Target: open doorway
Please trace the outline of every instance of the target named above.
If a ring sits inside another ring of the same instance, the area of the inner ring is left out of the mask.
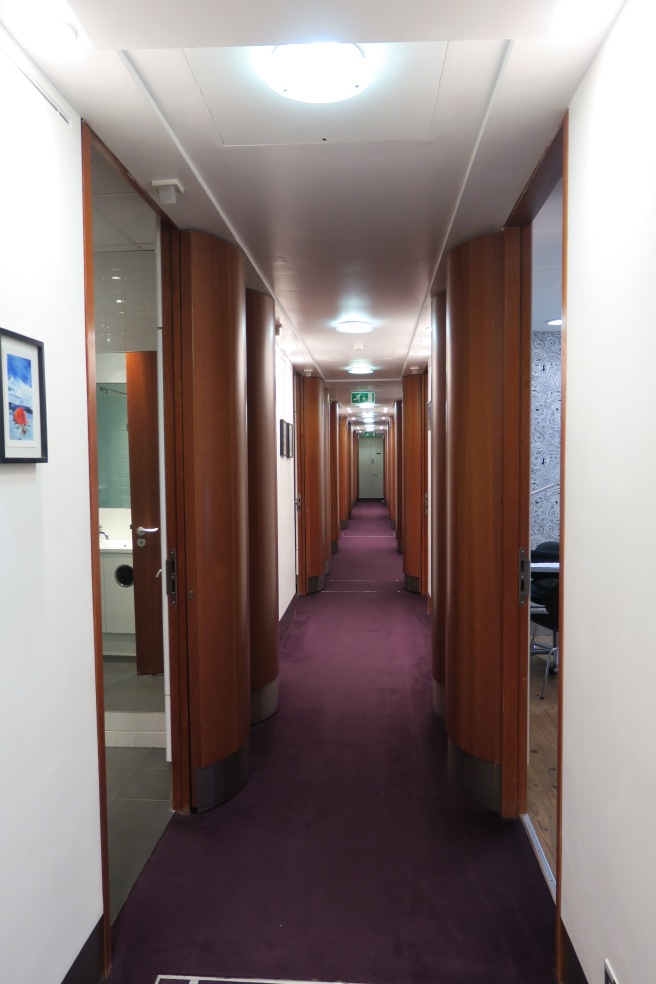
[[[91,156],[93,257],[98,439],[98,521],[101,579],[104,711],[107,777],[109,878],[110,913],[114,919],[171,816],[170,756],[167,747],[161,571],[158,415],[158,311],[157,216],[96,147]]]
[[[537,852],[547,879],[555,895],[557,860],[558,734],[558,604],[560,561],[561,360],[563,223],[562,181],[559,181],[532,223],[532,285],[531,449],[530,545],[531,549],[531,634],[528,711],[529,727],[527,785],[527,811]]]

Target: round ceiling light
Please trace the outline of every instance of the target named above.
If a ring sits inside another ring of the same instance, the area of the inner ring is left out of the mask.
[[[353,43],[320,42],[319,43],[278,45],[272,51],[264,70],[265,81],[276,92],[292,100],[310,103],[328,103],[346,100],[364,91],[371,79],[370,68],[361,49]]]
[[[372,332],[373,328],[369,322],[356,320],[349,320],[338,323],[337,327],[337,331],[342,333],[355,334],[360,334]]]
[[[370,367],[365,365],[356,365],[349,368],[348,371],[351,374],[363,374],[372,374],[374,370]]]

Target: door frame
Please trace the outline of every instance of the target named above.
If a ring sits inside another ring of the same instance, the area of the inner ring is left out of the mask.
[[[106,751],[104,717],[105,706],[103,673],[100,550],[98,532],[98,456],[93,242],[92,229],[92,150],[99,151],[160,219],[162,249],[162,280],[164,359],[164,406],[166,449],[167,540],[169,544],[183,544],[177,510],[178,469],[174,428],[181,427],[171,371],[175,354],[175,325],[179,320],[179,263],[176,267],[176,247],[179,237],[178,230],[85,121],[81,123],[82,198],[84,241],[84,274],[90,515],[90,533],[95,667],[102,897],[103,965],[104,975],[108,974],[112,964],[106,776]],[[186,681],[186,646],[179,643],[187,627],[181,627],[182,606],[173,607],[169,600],[169,659],[171,675],[172,783],[172,809],[183,812],[189,812],[189,780],[188,731],[186,691],[180,683]],[[178,562],[178,585],[183,579],[184,567]]]
[[[563,182],[562,289],[563,335],[561,416],[561,471],[560,476],[561,498],[561,565],[564,554],[564,449],[566,398],[566,336],[565,332],[567,303],[567,175],[568,118],[567,112],[556,134],[535,169],[507,221],[506,227],[518,227],[522,238],[522,267],[521,271],[522,291],[530,300],[531,268],[530,234],[532,222],[561,178]],[[557,782],[556,907],[556,971],[559,982],[566,979],[570,945],[561,919],[562,833],[563,695],[563,649],[562,624],[564,571],[562,565],[559,579],[560,597],[559,653],[561,670],[558,680],[559,697],[557,735]],[[526,768],[528,748],[528,704],[526,697],[516,706],[518,738],[518,800],[520,813],[526,812]],[[523,480],[523,492],[519,503],[521,522],[529,523],[530,501],[530,481]],[[531,331],[531,311],[522,310],[522,333]],[[528,400],[528,411],[530,415],[530,375],[523,385],[523,398]],[[504,718],[513,717],[513,708],[504,711]]]

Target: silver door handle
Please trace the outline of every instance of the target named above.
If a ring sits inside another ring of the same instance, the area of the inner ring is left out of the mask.
[[[136,531],[138,536],[141,537],[148,533],[155,533],[159,531],[159,528],[146,528],[139,526]]]

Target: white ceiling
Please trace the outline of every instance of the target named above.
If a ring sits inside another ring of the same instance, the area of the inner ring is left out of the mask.
[[[202,229],[237,242],[246,253],[249,285],[272,292],[282,330],[280,342],[296,365],[322,374],[334,398],[349,404],[351,389],[374,388],[378,404],[399,397],[401,375],[427,362],[431,291],[444,283],[444,259],[451,246],[479,233],[502,228],[539,158],[557,130],[569,102],[623,0],[562,0],[571,4],[587,4],[586,34],[573,41],[549,37],[557,0],[334,0],[329,4],[308,4],[293,0],[212,0],[47,0],[0,0],[0,21],[150,194],[152,180],[177,178],[185,194],[165,210],[179,227]],[[361,95],[340,104],[308,106],[272,93],[252,67],[259,46],[316,39],[357,41],[373,65],[374,79]],[[61,61],[41,47],[33,28],[57,13],[75,24],[80,36],[76,53]],[[97,205],[107,244],[118,226],[134,245],[142,234],[127,215],[109,214]],[[376,331],[357,338],[336,333],[335,324],[348,317],[370,320]],[[360,358],[370,360],[375,374],[360,378],[347,375],[347,366]]]

